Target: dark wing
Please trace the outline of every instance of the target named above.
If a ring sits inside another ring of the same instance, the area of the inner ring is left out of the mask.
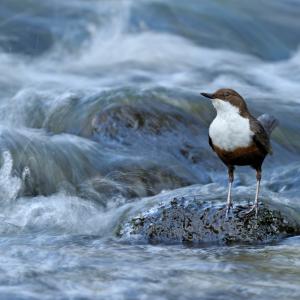
[[[254,132],[253,140],[254,142],[257,146],[259,148],[265,152],[269,154],[272,154],[272,148],[270,142],[269,136],[266,132],[264,128],[261,123],[254,118],[251,118],[250,127],[251,131]]]
[[[209,135],[208,136],[208,141],[210,146],[213,150],[214,151],[215,151],[212,141]]]

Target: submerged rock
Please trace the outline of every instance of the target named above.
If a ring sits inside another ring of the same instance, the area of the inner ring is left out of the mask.
[[[249,208],[248,204],[238,205],[232,210],[230,216],[226,219],[224,205],[216,205],[198,200],[194,197],[188,198],[183,197],[179,199],[175,198],[168,202],[158,205],[150,210],[142,213],[138,216],[133,218],[121,228],[120,235],[126,239],[144,241],[152,243],[190,243],[194,244],[209,243],[218,243],[223,244],[242,243],[253,244],[273,241],[286,236],[300,233],[300,227],[298,223],[290,218],[287,218],[279,209],[268,204],[261,204],[257,218],[253,215],[247,215],[246,213]]]
[[[123,137],[127,139],[133,134],[141,134],[153,136],[159,136],[169,132],[177,132],[182,130],[183,128],[194,134],[198,134],[204,131],[203,126],[200,122],[191,116],[172,105],[165,103],[157,103],[152,100],[152,102],[148,101],[132,103],[133,104],[118,104],[110,105],[94,117],[92,126],[95,133],[107,136],[114,139],[123,141]],[[135,141],[133,138],[131,142]]]
[[[111,141],[119,143],[128,147],[135,147],[142,146],[143,153],[147,149],[159,149],[161,153],[164,152],[171,154],[179,160],[193,164],[201,165],[207,169],[212,168],[216,169],[215,157],[208,147],[207,138],[207,128],[205,123],[192,114],[167,103],[158,103],[152,99],[152,102],[146,100],[129,104],[116,104],[110,105],[94,116],[91,123],[93,133],[92,138],[97,141]]]

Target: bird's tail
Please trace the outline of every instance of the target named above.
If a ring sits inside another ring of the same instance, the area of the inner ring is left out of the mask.
[[[268,135],[270,135],[274,129],[278,126],[279,122],[275,117],[267,114],[264,114],[260,116],[259,115],[258,120],[263,126]]]

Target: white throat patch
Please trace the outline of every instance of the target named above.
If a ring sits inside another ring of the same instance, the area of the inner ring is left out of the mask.
[[[252,141],[253,133],[250,128],[249,119],[241,116],[239,112],[239,109],[228,102],[218,99],[213,99],[212,102],[217,112],[217,116],[216,117],[211,124],[209,128],[209,135],[214,145],[215,145],[224,150],[228,151],[232,151],[238,148],[245,147],[249,146]]]

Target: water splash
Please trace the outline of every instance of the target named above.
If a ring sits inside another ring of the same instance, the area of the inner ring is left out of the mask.
[[[18,177],[13,175],[13,160],[10,152],[5,150],[2,154],[2,166],[0,170],[0,200],[1,205],[9,203],[13,201],[17,198],[18,194],[22,187],[22,179],[23,177],[24,179],[28,176],[30,176],[30,171],[28,168],[24,169],[22,176],[22,178]]]

